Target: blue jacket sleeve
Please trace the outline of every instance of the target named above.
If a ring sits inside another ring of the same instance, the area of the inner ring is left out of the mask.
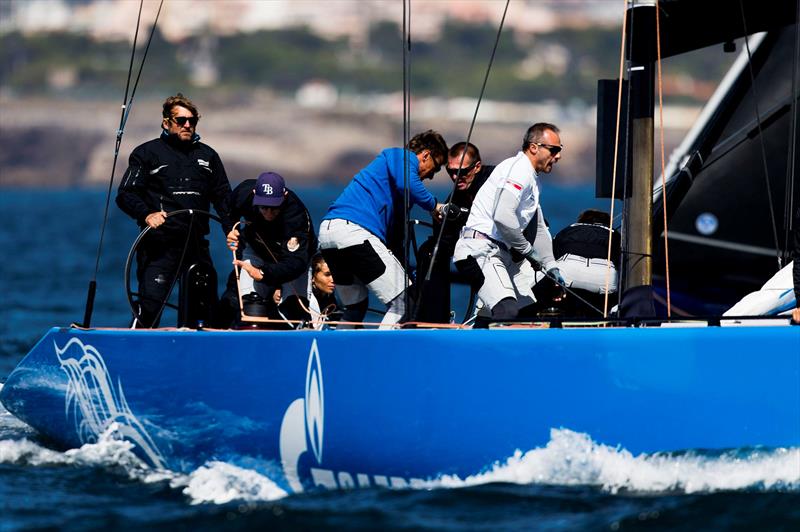
[[[387,154],[390,165],[389,164],[390,175],[394,182],[396,190],[400,191],[404,191],[404,160],[402,156],[404,153],[408,160],[408,173],[409,189],[411,202],[428,211],[432,211],[436,206],[436,198],[425,188],[420,179],[419,174],[419,162],[416,155],[411,151],[398,149],[392,150]]]

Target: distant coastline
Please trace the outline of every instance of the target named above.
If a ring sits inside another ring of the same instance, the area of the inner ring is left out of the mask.
[[[294,99],[277,96],[268,92],[255,92],[227,100],[196,98],[202,117],[197,130],[205,141],[220,153],[232,184],[269,169],[283,173],[297,184],[345,183],[381,149],[401,144],[403,128],[399,112],[394,112],[392,96],[385,97],[385,109],[376,108],[374,100],[352,101],[322,109],[301,105]],[[120,102],[11,97],[6,94],[0,97],[0,187],[26,187],[43,185],[82,186],[107,183],[111,172],[115,137],[120,115]],[[471,140],[481,149],[485,161],[496,162],[514,153],[526,127],[535,121],[553,121],[561,127],[566,148],[555,177],[564,183],[578,183],[593,179],[595,171],[595,128],[591,108],[578,116],[568,116],[557,104],[513,107],[506,114],[517,112],[520,119],[478,120]],[[432,128],[441,131],[449,143],[464,140],[469,128],[468,121],[448,117],[463,115],[463,107],[471,102],[450,102],[430,99],[412,102],[412,131]],[[161,99],[147,98],[135,102],[122,141],[116,173],[118,179],[126,168],[128,155],[135,146],[158,135]],[[668,152],[681,138],[689,124],[680,122],[680,127],[667,129]],[[498,116],[498,103],[483,102],[483,116]]]

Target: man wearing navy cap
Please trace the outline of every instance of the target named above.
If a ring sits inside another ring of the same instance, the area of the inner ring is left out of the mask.
[[[264,172],[255,180],[245,180],[232,191],[230,198],[231,218],[235,222],[244,217],[244,222],[230,232],[227,237],[228,246],[237,252],[236,266],[240,267],[239,291],[237,295],[235,276],[231,275],[223,301],[224,306],[220,326],[230,326],[238,314],[239,307],[238,296],[242,297],[246,314],[279,318],[272,297],[276,289],[280,289],[284,300],[305,297],[308,280],[308,269],[311,258],[317,247],[317,241],[310,215],[306,207],[294,192],[286,188],[284,178],[275,172]]]

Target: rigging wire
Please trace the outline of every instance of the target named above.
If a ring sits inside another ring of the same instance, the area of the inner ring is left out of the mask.
[[[752,57],[749,42],[745,13],[743,4],[743,0],[739,0],[739,4],[744,34],[744,40],[748,58],[748,67],[753,95],[753,100],[761,151],[761,156],[764,173],[767,196],[769,208],[778,268],[779,271],[782,267],[782,259],[779,242],[778,234],[770,182],[766,155],[766,151],[758,104],[758,96],[755,77],[752,64]]]
[[[404,227],[403,252],[404,284],[403,294],[406,314],[410,308],[409,273],[410,262],[409,247],[409,217],[411,204],[410,199],[410,171],[407,153],[410,141],[410,76],[411,70],[410,66],[411,44],[410,30],[411,22],[411,0],[403,0],[403,27],[402,31],[403,63],[403,149],[403,223]]]
[[[791,255],[789,240],[793,230],[800,230],[794,227],[794,211],[795,175],[797,148],[798,107],[798,79],[800,60],[800,0],[797,0],[795,26],[795,42],[794,59],[792,63],[792,78],[790,98],[790,111],[791,115],[790,122],[789,147],[787,155],[787,166],[785,192],[784,226],[786,230],[784,234],[784,245],[785,261],[790,260]]]
[[[669,248],[667,220],[666,184],[665,165],[664,124],[663,115],[663,93],[662,74],[660,20],[659,12],[660,10],[659,1],[656,0],[655,11],[656,33],[657,69],[659,105],[660,158],[661,170],[662,191],[661,195],[662,199],[664,245],[665,265],[665,279],[666,297],[667,319],[671,318],[672,311],[671,306],[670,278],[669,257]]]
[[[630,141],[631,135],[631,103],[633,100],[633,83],[628,83],[625,89],[625,101],[626,105],[625,114],[626,118],[625,123],[625,151],[623,155],[622,179],[622,197],[623,205],[629,193],[628,188],[629,181],[628,176],[632,170],[629,163],[631,163],[631,153],[632,146]],[[626,241],[631,229],[631,216],[625,216],[625,208],[620,215],[622,219],[620,222],[620,235],[622,242]],[[643,257],[644,255],[632,253],[620,245],[619,256],[619,264],[622,265],[624,261],[628,261],[632,255],[638,255]],[[617,309],[622,305],[622,276],[623,272],[620,272],[620,281],[617,285]],[[635,10],[631,10],[631,21],[630,34],[628,37],[628,42],[633,42],[633,32],[636,26],[635,21]],[[631,0],[631,4],[635,1],[636,0]]]
[[[463,164],[472,135],[477,117],[484,94],[504,26],[505,20],[510,2],[510,0],[506,0],[506,2],[494,43],[479,95],[467,135],[466,143],[459,162],[459,168],[454,179],[451,191],[447,198],[447,202],[451,201],[454,195],[463,168]],[[427,271],[424,278],[425,282],[430,281],[435,260],[439,250],[441,240],[448,218],[446,212],[442,219]],[[420,305],[424,296],[424,290],[420,292],[418,305]]]
[[[622,197],[623,203],[628,196],[628,190],[629,180],[627,177],[632,170],[629,166],[631,143],[630,141],[632,132],[631,127],[632,83],[628,83],[626,90],[626,106],[625,136],[626,140],[624,158],[623,177],[623,190]],[[648,255],[637,253],[633,253],[628,250],[623,249],[621,245],[619,257],[619,264],[622,265],[624,261],[631,260],[631,256],[636,256],[637,262]],[[630,229],[631,217],[622,214],[621,232],[622,242],[626,242]],[[635,19],[636,9],[630,9],[630,18],[629,37],[627,42],[634,43]],[[620,272],[620,282],[618,282],[617,299],[617,306],[620,307],[622,303],[622,283],[621,283],[623,272]],[[633,4],[636,0],[630,0],[631,7],[635,7]]]
[[[128,101],[128,96],[141,17],[144,0],[140,0],[140,4],[138,14],[126,84],[125,95],[123,101],[119,127],[116,133],[115,147],[111,175],[108,186],[96,257],[95,268],[89,286],[83,322],[82,327],[86,328],[90,327],[100,262],[105,231],[107,225],[110,200],[115,174],[115,170],[125,126],[129,116],[135,94],[147,56],[162,8],[164,0],[160,1],[157,13],[152,26],[145,50],[142,57],[137,76]]]
[[[619,71],[617,107],[615,133],[613,165],[609,222],[609,237],[607,251],[607,263],[605,279],[605,291],[603,311],[603,317],[608,318],[608,311],[612,245],[614,212],[617,172],[619,139],[622,104],[622,97],[627,27],[627,6],[628,0],[623,0],[623,24],[621,41]],[[618,292],[621,291],[618,282]]]

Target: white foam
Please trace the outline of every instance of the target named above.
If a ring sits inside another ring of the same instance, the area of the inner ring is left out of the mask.
[[[15,463],[35,466],[46,465],[77,465],[93,467],[120,467],[129,472],[130,477],[140,478],[140,472],[150,471],[146,465],[132,452],[133,444],[118,437],[116,424],[112,424],[100,437],[96,443],[89,443],[62,453],[41,446],[25,438],[0,440],[0,463]]]
[[[464,478],[445,476],[433,481],[412,484],[412,489],[457,488],[496,482],[526,484],[598,486],[611,493],[629,491],[650,493],[669,492],[697,493],[724,490],[761,489],[800,490],[800,448],[764,450],[734,451],[717,456],[699,455],[695,453],[634,455],[625,449],[595,443],[588,435],[565,429],[553,429],[547,446],[523,452],[518,451],[503,463],[498,463],[489,472]],[[111,426],[98,441],[62,453],[45,448],[27,439],[0,440],[0,462],[34,466],[73,465],[110,469],[143,483],[168,482],[171,488],[181,490],[192,504],[271,501],[287,497],[287,493],[266,476],[254,470],[219,461],[209,462],[188,474],[150,468],[133,453],[131,443],[118,438]]]
[[[192,499],[192,504],[209,503],[222,504],[234,501],[271,501],[287,497],[287,493],[268,478],[252,470],[242,468],[223,462],[211,462],[195,470],[188,476],[174,479],[171,483],[173,488],[184,486],[183,493]]]
[[[461,487],[496,482],[508,482],[521,484],[590,485],[599,486],[613,494],[621,490],[641,492],[681,492],[690,493],[751,488],[766,489],[800,489],[800,448],[728,453],[718,456],[704,456],[691,453],[677,455],[661,454],[633,456],[628,450],[595,443],[588,435],[565,429],[553,429],[547,446],[522,453],[518,451],[503,464],[497,464],[491,471],[463,479],[453,476],[447,476],[428,483],[427,487]]]
[[[217,461],[207,463],[187,475],[167,470],[150,468],[132,452],[133,443],[120,439],[113,423],[101,436],[97,442],[85,444],[79,448],[58,452],[39,445],[27,439],[10,439],[0,440],[0,463],[8,463],[33,466],[45,466],[72,465],[103,468],[123,473],[131,479],[145,483],[166,482],[174,489],[181,489],[193,504],[209,503],[222,504],[234,501],[273,501],[284,497],[288,494],[268,478],[252,470]]]
[[[64,461],[63,454],[42,447],[26,439],[19,440],[0,440],[0,463],[5,464],[28,464],[33,466],[59,464],[65,463]]]

